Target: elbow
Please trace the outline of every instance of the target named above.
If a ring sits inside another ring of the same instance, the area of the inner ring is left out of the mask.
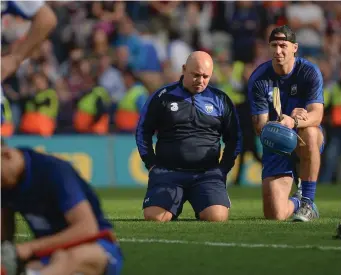
[[[84,222],[78,224],[78,228],[81,229],[81,234],[85,236],[89,236],[97,234],[99,231],[99,227],[97,223],[95,222],[84,221]]]
[[[35,23],[36,21],[38,26],[39,25],[45,28],[49,34],[57,25],[57,18],[55,14],[51,8],[48,5],[44,5],[39,11],[35,18]]]
[[[323,119],[323,115],[318,118],[316,127],[320,126],[322,123]]]
[[[48,24],[49,30],[50,32],[54,30],[57,25],[57,18],[53,11],[51,9],[51,13],[49,17]]]

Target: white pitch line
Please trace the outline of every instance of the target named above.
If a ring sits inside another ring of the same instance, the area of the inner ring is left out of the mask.
[[[120,238],[118,242],[137,243],[152,243],[175,244],[195,245],[210,246],[230,247],[249,248],[262,248],[285,249],[315,249],[327,251],[341,251],[341,246],[329,246],[307,245],[299,245],[277,244],[264,244],[238,243],[230,242],[232,243],[218,242],[200,242],[192,241],[178,240],[156,239],[147,239],[125,238]],[[17,234],[15,236],[28,238],[31,235],[27,234]]]

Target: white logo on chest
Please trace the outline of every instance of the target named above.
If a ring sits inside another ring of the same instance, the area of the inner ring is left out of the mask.
[[[171,106],[170,110],[173,111],[177,111],[179,109],[178,105],[179,104],[174,102],[170,104]]]
[[[273,87],[268,93],[268,100],[269,102],[273,102]]]
[[[209,114],[213,112],[213,108],[214,109],[212,104],[205,104],[205,111]]]
[[[291,86],[291,90],[290,95],[296,95],[297,93],[297,85],[295,84]]]

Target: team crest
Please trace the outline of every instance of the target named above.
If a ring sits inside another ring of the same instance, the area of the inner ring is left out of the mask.
[[[209,114],[213,112],[213,105],[211,104],[205,104],[205,111]]]
[[[295,84],[291,86],[291,90],[290,95],[296,95],[297,93],[297,85]]]

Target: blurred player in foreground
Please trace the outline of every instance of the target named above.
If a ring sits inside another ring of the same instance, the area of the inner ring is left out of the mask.
[[[31,25],[24,40],[10,47],[10,51],[1,57],[1,83],[5,80],[17,70],[22,62],[31,55],[34,50],[37,49],[55,27],[57,23],[56,16],[50,7],[42,1],[1,1],[1,16],[8,14],[15,15],[31,21]],[[3,105],[4,97],[1,86],[1,125],[4,121],[4,109]]]
[[[54,157],[36,152],[30,149],[20,148],[11,148],[3,144],[1,149],[1,210],[2,214],[1,233],[1,239],[13,242],[13,237],[15,229],[14,218],[15,211],[20,213],[27,222],[35,237],[33,240],[16,245],[16,252],[20,261],[28,261],[27,268],[37,270],[36,274],[48,275],[60,274],[107,275],[119,274],[122,266],[122,257],[119,246],[113,233],[111,241],[106,238],[102,238],[95,241],[78,245],[68,249],[62,249],[68,244],[84,238],[93,236],[104,230],[111,232],[113,226],[104,217],[99,201],[87,182],[84,181],[69,163]],[[43,250],[50,249],[56,247],[61,248],[50,257],[45,257],[37,261],[29,261],[34,256]]]
[[[20,16],[31,21],[31,25],[26,35],[25,39],[11,48],[9,53],[1,57],[1,82],[16,71],[22,62],[31,55],[34,50],[38,48],[57,24],[56,16],[50,7],[42,1],[1,1],[1,15],[10,14]]]
[[[293,219],[297,221],[308,221],[318,217],[317,207],[314,203],[316,190],[316,183],[320,167],[320,154],[323,150],[324,144],[324,138],[320,124],[322,120],[324,107],[323,90],[323,82],[321,73],[317,66],[302,58],[295,57],[298,47],[295,36],[291,29],[286,26],[274,28],[269,38],[269,44],[272,55],[272,60],[262,64],[254,71],[249,80],[248,90],[253,122],[256,133],[260,134],[264,125],[269,121],[274,121],[278,119],[273,106],[273,93],[274,87],[278,87],[280,91],[280,100],[282,104],[283,119],[279,123],[291,129],[295,129],[306,144],[306,147],[300,143],[294,152],[299,159],[299,176],[302,181],[302,198],[295,196],[289,198],[293,181],[295,164],[293,156],[281,156],[264,148],[262,161],[263,167],[262,173],[263,207],[265,217],[270,219],[285,220],[294,214]]]

